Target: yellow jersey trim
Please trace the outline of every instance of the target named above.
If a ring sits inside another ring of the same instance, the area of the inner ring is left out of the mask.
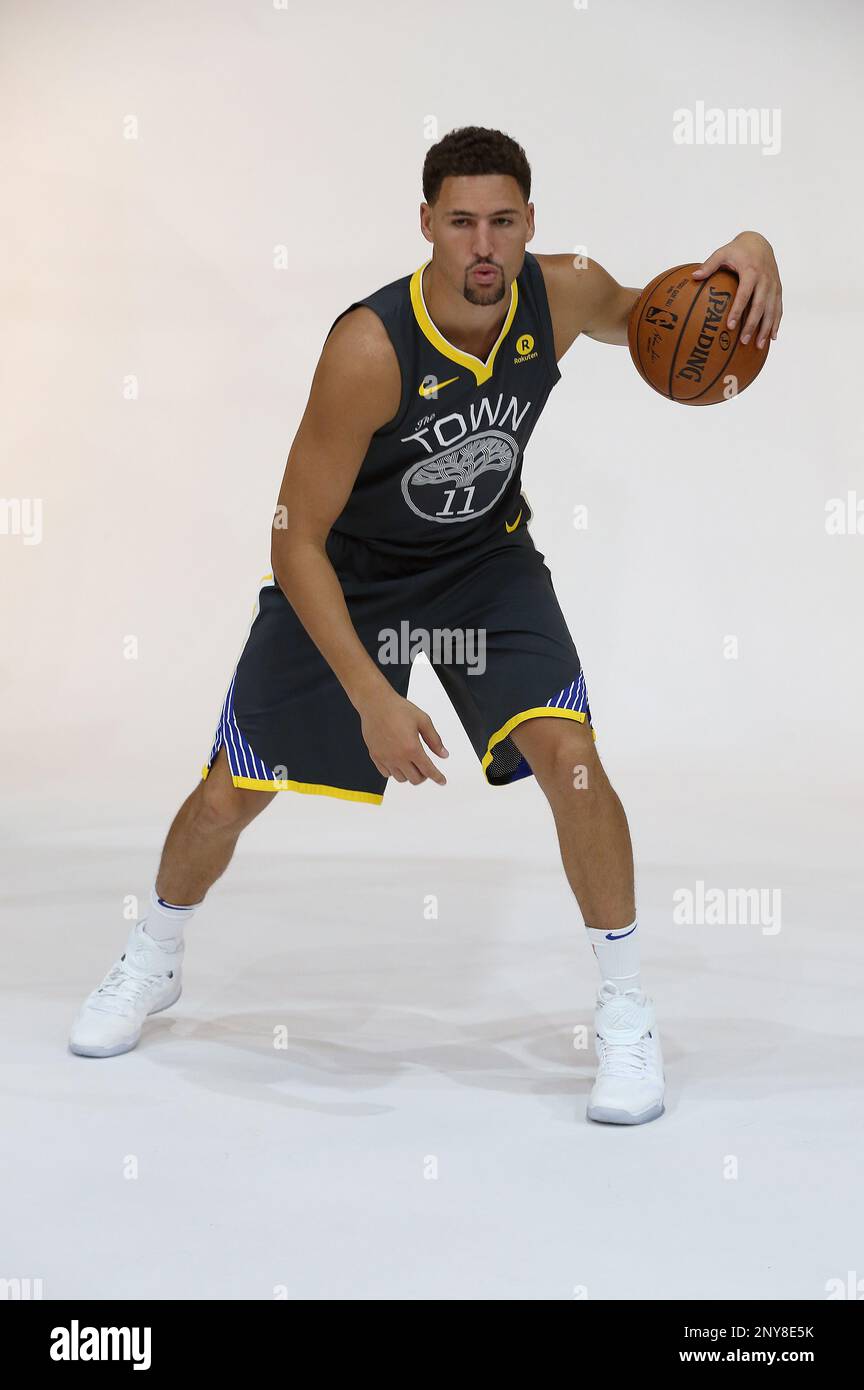
[[[515,278],[511,283],[511,296],[510,305],[499,335],[485,362],[473,355],[457,348],[442,335],[429,315],[423,294],[422,277],[426,266],[431,263],[431,257],[415,271],[410,281],[410,297],[417,324],[433,346],[446,357],[471,371],[474,375],[478,386],[488,380],[493,372],[495,357],[514,319],[518,302],[518,288]]]
[[[511,718],[490,737],[481,765],[485,775],[493,757],[494,747],[510,734],[521,723],[531,718],[540,717],[557,717],[573,719],[584,723],[587,717],[585,712],[551,706],[543,706],[529,709],[518,713]],[[595,731],[592,727],[592,735],[595,741],[597,736]]]
[[[233,784],[237,788],[276,792],[277,791],[291,790],[299,793],[325,795],[348,800],[379,804],[383,801],[383,795],[348,789],[339,788],[322,784],[307,784],[289,779],[270,780],[231,775]],[[206,764],[202,770],[202,780],[206,780],[210,769]]]

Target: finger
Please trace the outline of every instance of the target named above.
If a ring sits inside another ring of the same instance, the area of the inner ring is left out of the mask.
[[[763,349],[768,341],[776,314],[776,295],[770,294],[767,299],[757,338],[757,349]]]
[[[772,339],[776,340],[783,314],[782,301],[782,293],[778,301],[778,307],[772,333]]]
[[[751,333],[753,341],[757,348],[764,345],[773,311],[773,298],[769,291],[761,300],[761,308],[754,299],[753,313],[758,310],[758,318],[754,323]]]
[[[376,760],[373,758],[372,760],[379,774],[386,778],[390,776],[389,770]]]
[[[425,742],[436,755],[444,757],[450,756],[430,718],[427,714],[424,719],[418,722],[418,729]]]
[[[756,274],[751,272],[739,280],[739,284],[727,321],[727,325],[730,329],[734,328],[739,319],[743,315],[751,297],[756,281]]]
[[[403,782],[407,780],[403,772],[397,767],[395,767],[391,774],[397,782]]]
[[[765,305],[765,295],[758,295],[751,303],[747,317],[742,330],[741,341],[746,344],[754,334],[761,320]]]
[[[690,274],[694,277],[703,278],[719,268],[722,262],[725,248],[721,248],[716,251],[705,261]]]
[[[425,753],[418,741],[418,750],[414,755],[414,764],[422,773],[424,777],[428,777],[439,785],[446,785],[446,779],[443,774]]]
[[[405,779],[412,785],[418,785],[425,780],[411,760],[406,759],[400,766],[405,775]]]

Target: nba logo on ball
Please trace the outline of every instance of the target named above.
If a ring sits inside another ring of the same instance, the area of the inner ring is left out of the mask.
[[[672,311],[656,305],[649,305],[646,314],[646,322],[667,330],[672,330],[679,316]]]

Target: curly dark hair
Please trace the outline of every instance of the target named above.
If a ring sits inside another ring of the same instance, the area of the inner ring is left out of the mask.
[[[452,130],[429,149],[424,160],[422,179],[424,200],[431,205],[437,200],[444,178],[451,176],[472,176],[488,174],[500,174],[512,176],[517,182],[527,203],[530,199],[531,183],[531,170],[524,149],[510,137],[499,130],[473,126],[467,126]]]

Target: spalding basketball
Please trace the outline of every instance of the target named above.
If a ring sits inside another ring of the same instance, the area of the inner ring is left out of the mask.
[[[707,405],[729,399],[743,391],[759,374],[767,358],[770,336],[762,349],[755,347],[762,325],[746,345],[738,341],[747,313],[739,318],[733,331],[726,324],[738,286],[738,275],[730,269],[719,269],[703,280],[693,280],[690,273],[699,267],[696,262],[663,272],[647,286],[632,309],[628,325],[628,344],[635,365],[648,384],[669,399],[688,405]]]

